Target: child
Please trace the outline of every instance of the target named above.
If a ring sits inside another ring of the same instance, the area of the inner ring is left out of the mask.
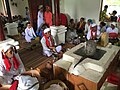
[[[25,30],[25,38],[27,42],[31,42],[31,40],[36,38],[36,34],[34,32],[33,28],[30,23],[29,21],[26,25],[27,25],[27,28]]]

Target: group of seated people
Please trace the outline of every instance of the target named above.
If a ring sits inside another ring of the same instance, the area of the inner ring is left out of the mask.
[[[74,19],[70,19],[69,25],[68,27],[68,31],[67,35],[68,39],[72,40],[73,39],[76,37],[80,36],[81,37],[85,36],[87,40],[92,39],[99,39],[101,35],[101,33],[105,32],[108,33],[110,42],[113,40],[119,41],[118,40],[118,31],[119,31],[117,27],[117,24],[115,22],[111,22],[110,25],[108,25],[104,22],[102,20],[98,26],[92,19],[88,19],[86,23],[84,18],[80,18],[80,21],[76,24],[75,25]]]
[[[81,20],[76,24],[75,25],[74,19],[70,19],[70,21],[68,27],[67,36],[66,36],[68,40],[69,41],[73,39],[79,37],[83,37],[84,35],[87,40],[93,39],[94,41],[94,39],[99,40],[102,34],[100,34],[105,32],[108,33],[109,37],[109,43],[110,41],[113,45],[114,43],[119,41],[118,36],[118,31],[117,24],[115,22],[111,22],[111,24],[110,25],[106,25],[106,23],[102,21],[98,26],[92,19],[88,19],[86,23],[85,20],[83,17],[79,19]],[[36,33],[35,33],[32,26],[31,25],[29,21],[27,24],[27,26],[25,30],[25,35],[24,33],[26,41],[30,43],[32,39],[33,41],[36,37],[40,37],[40,41],[42,45],[43,49],[43,54],[49,57],[50,56],[54,53],[58,53],[62,50],[61,48],[63,48],[59,46],[59,49],[57,46],[56,48],[56,43],[54,38],[52,37],[51,32],[51,31],[48,25],[44,23],[44,25],[43,23],[39,29],[39,33],[38,31],[38,29]]]
[[[43,49],[43,53],[44,55],[49,57],[52,56],[53,52],[55,54],[62,53],[61,50],[62,50],[62,46],[61,45],[57,46],[56,42],[54,38],[55,37],[52,37],[51,33],[51,29],[45,24],[41,25],[43,26],[41,27],[39,32],[41,33],[38,33],[38,31],[36,36],[36,34],[33,29],[33,28],[30,23],[29,21],[26,25],[27,25],[27,26],[24,33],[25,38],[28,43],[32,42],[30,41],[33,40],[38,37],[40,37],[40,41],[42,45]]]

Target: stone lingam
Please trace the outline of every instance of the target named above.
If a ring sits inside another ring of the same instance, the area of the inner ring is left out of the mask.
[[[110,68],[112,68],[117,65],[112,65],[116,63],[117,63],[118,59],[119,58],[115,58],[120,54],[120,48],[116,46],[111,45],[111,47],[108,46],[104,47],[96,46],[95,52],[93,49],[88,50],[88,52],[94,52],[94,54],[89,56],[90,55],[84,55],[86,54],[84,50],[84,49],[89,47],[90,46],[85,43],[80,43],[80,44],[74,47],[68,51],[63,54],[63,58],[59,60],[53,64],[54,68],[54,73],[56,77],[58,76],[59,72],[65,71],[64,72],[66,75],[67,72],[66,79],[69,81],[73,84],[75,88],[74,90],[79,90],[78,84],[79,85],[81,85],[83,82],[84,84],[88,90],[100,90],[101,87],[105,80],[106,80],[107,76],[110,72]],[[82,58],[84,59],[82,61],[81,58]],[[92,46],[94,47],[93,44]],[[84,58],[82,57],[86,57]]]

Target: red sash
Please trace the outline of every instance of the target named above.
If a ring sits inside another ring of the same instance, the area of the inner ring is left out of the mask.
[[[17,80],[16,79],[12,85],[9,90],[17,90],[18,85],[19,81]]]
[[[97,36],[97,32],[96,30],[95,35],[93,35],[93,31],[91,29],[91,39],[94,40]]]
[[[45,36],[44,35],[45,38],[47,47],[50,47],[50,43],[47,37]],[[49,37],[52,44],[52,46],[54,46],[54,42],[52,37],[51,36]]]
[[[11,64],[9,60],[6,55],[4,55],[1,51],[2,55],[2,59],[4,59],[4,63],[6,67],[6,70],[9,71],[10,71],[11,67]],[[15,55],[12,57],[14,68],[17,70],[20,64],[20,63],[15,56]]]

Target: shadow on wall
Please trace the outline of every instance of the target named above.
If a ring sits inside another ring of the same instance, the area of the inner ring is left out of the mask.
[[[68,23],[67,21],[68,24],[71,18],[70,15],[66,13],[65,15],[66,15]]]

